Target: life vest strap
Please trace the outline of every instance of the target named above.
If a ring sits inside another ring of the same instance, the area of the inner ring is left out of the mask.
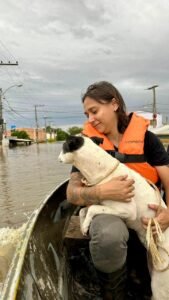
[[[107,150],[108,153],[117,159],[122,163],[142,163],[147,161],[146,158],[147,157],[143,154],[124,154],[117,151],[111,150]]]

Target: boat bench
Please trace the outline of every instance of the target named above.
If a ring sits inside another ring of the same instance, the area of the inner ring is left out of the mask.
[[[70,219],[64,237],[64,244],[66,247],[69,254],[72,253],[74,253],[79,249],[83,247],[88,247],[89,239],[89,237],[87,236],[83,236],[80,229],[80,220],[79,216],[72,215]]]
[[[64,240],[72,240],[70,239],[77,240],[89,240],[89,237],[87,236],[83,236],[80,229],[80,220],[79,216],[74,216],[74,215],[70,217],[69,223],[67,229],[65,233]]]

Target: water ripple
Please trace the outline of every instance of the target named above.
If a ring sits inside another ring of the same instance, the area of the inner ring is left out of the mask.
[[[0,156],[0,162],[1,166],[0,171],[0,188],[1,192],[0,203],[0,227],[9,226],[19,226],[26,221],[28,217],[31,213],[46,196],[56,185],[61,183],[64,180],[69,177],[70,165],[65,165],[58,162],[57,158],[61,149],[62,143],[56,143],[52,144],[43,144],[18,147],[10,149],[8,147],[1,149]]]

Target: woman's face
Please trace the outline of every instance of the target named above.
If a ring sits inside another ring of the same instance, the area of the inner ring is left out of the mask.
[[[100,103],[93,99],[89,97],[86,97],[83,104],[84,108],[84,112],[88,119],[89,123],[97,130],[102,133],[106,134],[110,132],[114,126],[117,126],[117,115],[116,110],[117,112],[118,106],[117,101],[113,98],[111,102],[109,103]]]

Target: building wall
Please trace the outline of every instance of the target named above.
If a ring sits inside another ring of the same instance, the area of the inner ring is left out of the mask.
[[[16,128],[17,131],[23,131],[27,132],[28,136],[29,134],[30,139],[33,139],[31,140],[36,141],[36,129],[34,128]],[[43,142],[46,141],[46,133],[44,129],[40,128],[38,130],[38,138],[39,142]],[[11,130],[7,130],[5,135],[8,137],[9,136],[11,136]]]
[[[47,140],[56,140],[56,133],[52,132],[50,133],[46,133],[46,136]]]

